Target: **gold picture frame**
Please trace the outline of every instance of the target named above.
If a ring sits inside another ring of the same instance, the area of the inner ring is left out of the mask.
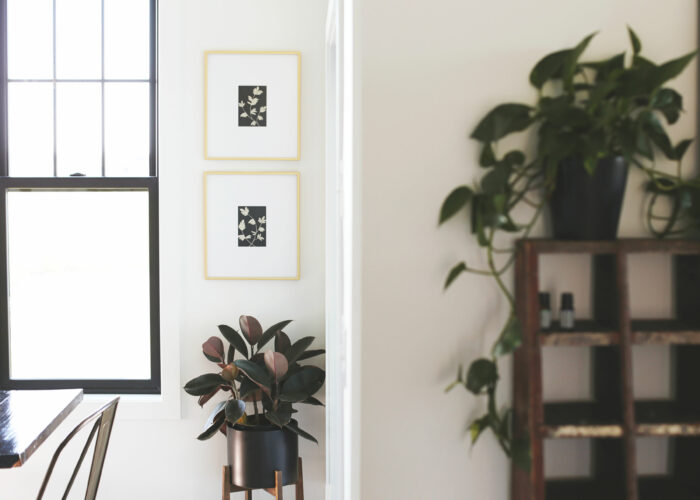
[[[204,52],[204,156],[205,160],[232,160],[236,161],[240,160],[249,161],[298,161],[301,157],[301,51],[247,51],[225,50],[209,50]],[[209,55],[293,55],[297,57],[297,104],[296,109],[297,119],[296,128],[297,132],[296,143],[296,155],[288,157],[267,157],[233,156],[211,156],[209,153],[209,117],[208,113],[209,97]]]
[[[204,225],[204,276],[205,280],[280,280],[291,281],[300,279],[300,172],[296,171],[205,171],[203,175]],[[214,276],[210,274],[209,249],[209,215],[208,176],[294,176],[296,185],[296,274],[288,276]]]

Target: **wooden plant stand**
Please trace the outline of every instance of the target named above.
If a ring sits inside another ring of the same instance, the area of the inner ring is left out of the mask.
[[[240,492],[245,492],[245,500],[252,500],[253,496],[253,490],[240,487],[232,483],[231,476],[230,466],[223,466],[222,500],[230,500],[231,493]],[[275,497],[276,500],[283,500],[282,471],[275,471],[275,480],[276,486],[273,488],[266,488],[263,490]],[[302,460],[300,456],[298,459],[298,478],[296,483],[292,483],[295,485],[295,496],[296,500],[304,500],[303,485],[303,477]]]

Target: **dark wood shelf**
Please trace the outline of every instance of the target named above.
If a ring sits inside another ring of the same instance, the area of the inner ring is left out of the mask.
[[[513,466],[512,500],[700,500],[700,388],[700,241],[631,239],[610,242],[535,240],[519,240],[516,255],[516,310],[523,332],[523,347],[515,352],[514,375],[514,436],[530,438],[532,463],[529,473]],[[592,262],[592,298],[593,320],[577,320],[575,329],[565,331],[556,324],[546,331],[539,329],[539,270],[542,254],[575,254],[590,254]],[[675,319],[635,319],[630,317],[629,254],[659,253],[671,255]],[[592,401],[555,402],[545,403],[542,398],[542,349],[546,346],[578,346],[591,348],[592,378]],[[673,398],[668,400],[637,401],[634,395],[632,349],[634,345],[668,345],[672,351]],[[592,478],[547,479],[544,473],[544,438],[589,438],[592,444]],[[641,436],[656,436],[669,438],[668,476],[638,477],[636,461],[636,441]]]

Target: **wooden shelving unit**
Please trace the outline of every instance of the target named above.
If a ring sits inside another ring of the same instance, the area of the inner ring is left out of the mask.
[[[524,344],[515,354],[514,381],[514,430],[516,437],[530,436],[533,465],[529,473],[513,466],[512,500],[700,500],[700,241],[629,239],[602,242],[586,241],[576,242],[530,239],[518,241],[516,260],[516,292],[517,314],[523,328]],[[590,254],[593,262],[593,321],[578,321],[574,331],[565,331],[555,326],[542,332],[539,325],[539,259],[542,254]],[[630,317],[628,256],[634,253],[664,253],[672,256],[675,311],[675,319],[643,320]],[[542,374],[541,351],[544,346],[578,346],[593,349],[593,401],[545,403],[542,397]],[[632,347],[636,344],[670,345],[672,350],[674,391],[671,400],[649,401],[635,400],[632,384]],[[592,478],[547,480],[544,474],[544,439],[587,438],[592,440]],[[672,440],[669,450],[670,473],[666,476],[638,476],[636,464],[636,440],[638,436],[665,436]]]

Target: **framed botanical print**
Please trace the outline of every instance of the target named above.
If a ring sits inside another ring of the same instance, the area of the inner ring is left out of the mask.
[[[205,158],[212,160],[300,160],[300,126],[301,54],[296,52],[206,51],[205,58]]]
[[[220,280],[299,280],[300,243],[299,238],[299,172],[204,172],[205,255],[205,278]]]

